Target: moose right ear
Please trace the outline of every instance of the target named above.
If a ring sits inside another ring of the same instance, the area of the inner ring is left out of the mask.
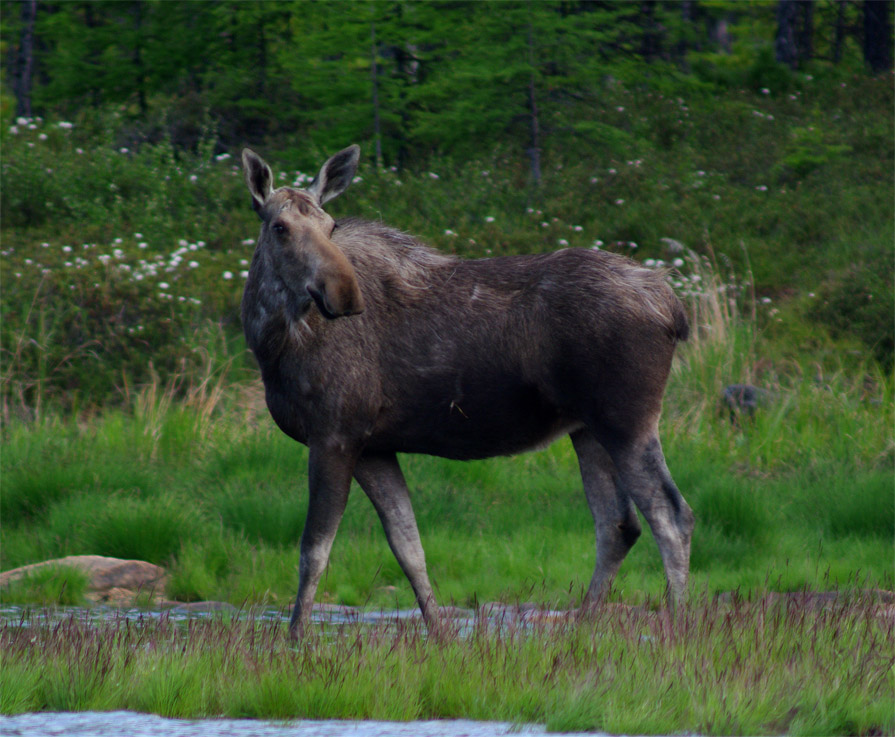
[[[263,159],[250,149],[245,148],[242,153],[242,159],[246,182],[253,199],[253,209],[260,214],[260,209],[273,191],[273,176],[270,167]]]

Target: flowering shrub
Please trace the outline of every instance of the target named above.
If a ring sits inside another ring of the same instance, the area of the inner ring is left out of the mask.
[[[349,193],[326,206],[334,216],[351,215],[391,223],[445,251],[471,258],[551,251],[567,247],[594,247],[625,253],[651,266],[672,269],[671,279],[683,297],[699,301],[706,284],[687,252],[730,254],[729,273],[752,274],[749,304],[758,325],[785,326],[801,321],[797,330],[773,329],[777,339],[832,330],[850,338],[841,316],[857,314],[858,334],[884,362],[891,351],[884,337],[892,288],[876,288],[874,267],[846,271],[850,262],[867,263],[868,247],[892,242],[891,148],[874,145],[891,137],[891,84],[871,80],[829,92],[809,87],[781,96],[770,84],[718,98],[684,86],[687,97],[644,87],[610,86],[598,104],[581,111],[599,124],[597,132],[582,126],[571,146],[558,134],[544,139],[541,188],[531,188],[528,163],[505,143],[476,160],[427,159],[416,171],[362,166]],[[22,119],[1,127],[0,198],[0,308],[2,312],[0,402],[28,413],[47,402],[67,407],[96,405],[126,396],[132,388],[156,378],[164,382],[212,367],[249,368],[238,320],[238,305],[259,223],[248,202],[236,152],[222,151],[209,132],[190,153],[167,142],[120,138],[121,119],[109,117],[56,122]],[[315,172],[275,171],[277,183],[305,186]],[[851,292],[873,294],[875,302],[850,313],[844,299]],[[788,306],[810,292],[820,294],[816,310],[794,311]],[[783,353],[811,362],[801,338]],[[291,156],[261,149],[269,161],[288,165]],[[820,108],[824,126],[821,140],[804,133],[817,123]],[[599,125],[621,133],[605,137]],[[727,278],[716,286],[731,289]]]

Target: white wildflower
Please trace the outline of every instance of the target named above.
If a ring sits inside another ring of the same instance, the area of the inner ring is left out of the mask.
[[[224,280],[231,280],[233,277],[233,273],[230,271],[225,271],[222,276]]]

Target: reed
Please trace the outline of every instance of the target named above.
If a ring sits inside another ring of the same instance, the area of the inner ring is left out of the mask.
[[[685,609],[673,626],[664,616],[643,608],[608,608],[588,622],[539,620],[499,626],[480,618],[472,629],[431,638],[419,622],[395,621],[377,625],[317,625],[297,646],[289,641],[284,626],[246,616],[176,623],[168,619],[116,617],[94,626],[73,616],[61,622],[24,627],[9,621],[0,626],[0,649],[4,664],[0,680],[0,712],[10,714],[43,710],[130,709],[180,717],[225,717],[402,720],[464,718],[546,723],[550,731],[599,730],[612,733],[791,734],[880,734],[895,730],[891,707],[895,658],[891,607],[872,597],[843,598],[823,607],[806,595],[783,598],[702,598]]]

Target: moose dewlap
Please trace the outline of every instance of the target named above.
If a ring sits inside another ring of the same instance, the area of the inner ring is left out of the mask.
[[[598,604],[641,530],[635,508],[643,512],[662,554],[672,604],[685,597],[693,516],[667,470],[658,435],[661,403],[676,343],[687,338],[688,326],[682,306],[662,277],[626,258],[601,251],[568,249],[541,255],[464,260],[438,253],[396,229],[356,219],[334,220],[322,207],[352,183],[361,150],[353,145],[328,159],[308,189],[274,188],[271,168],[248,148],[242,154],[247,184],[262,225],[243,296],[242,315],[246,339],[260,366],[270,413],[283,432],[309,447],[309,508],[301,542],[298,594],[289,629],[296,635],[305,626],[354,477],[375,506],[394,554],[409,579],[426,621],[433,626],[439,617],[410,500],[396,453],[423,453],[461,460],[523,452],[569,433],[578,457],[585,494],[595,522],[597,558],[583,606]]]

